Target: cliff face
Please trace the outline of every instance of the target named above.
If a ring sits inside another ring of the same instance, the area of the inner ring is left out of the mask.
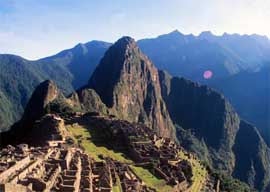
[[[141,53],[134,40],[128,37],[124,37],[111,46],[103,58],[90,79],[88,85],[74,93],[68,98],[63,97],[53,81],[45,81],[37,87],[26,107],[24,115],[21,121],[2,137],[7,141],[11,139],[18,142],[30,132],[36,135],[47,132],[46,125],[42,131],[32,125],[46,113],[45,108],[60,115],[74,115],[75,111],[90,112],[96,111],[102,114],[113,114],[123,120],[127,120],[131,122],[141,122],[149,126],[160,136],[174,138],[174,128],[173,123],[177,125],[177,138],[183,147],[196,153],[211,166],[234,176],[263,191],[269,181],[269,150],[255,127],[242,121],[227,100],[220,94],[214,90],[182,78],[172,77],[165,72],[157,70],[148,58]]]
[[[174,123],[178,125],[180,130],[177,130],[179,142],[191,149],[198,154],[211,165],[215,168],[227,172],[259,189],[263,189],[269,181],[269,155],[267,147],[265,143],[259,134],[256,128],[242,121],[227,100],[220,94],[214,90],[182,78],[171,77],[168,73],[160,70],[159,74],[163,97],[167,105],[168,110]],[[253,171],[253,177],[252,175],[250,171]],[[251,147],[248,145],[254,145]],[[191,146],[198,145],[195,147]],[[182,135],[187,135],[186,137]]]
[[[233,174],[236,177],[247,183],[251,186],[255,187],[261,191],[265,191],[264,187],[269,183],[270,166],[269,162],[270,162],[269,156],[270,154],[264,141],[255,127],[244,121],[241,121],[239,130],[237,134],[235,144],[233,148],[234,152],[236,155],[236,161],[235,168]]]
[[[240,120],[238,116],[234,111],[230,104],[225,100],[223,96],[205,86],[201,86],[196,83],[190,81],[182,78],[171,77],[165,72],[160,71],[160,79],[162,87],[162,94],[167,106],[173,122],[178,125],[187,130],[192,130],[197,138],[204,141],[210,152],[210,158],[213,162],[213,165],[217,165],[218,162],[219,169],[223,169],[231,173],[234,165],[234,156],[232,152],[232,148],[239,125]]]
[[[160,136],[169,137],[173,137],[174,128],[161,95],[160,84],[159,85],[158,71],[147,57],[141,52],[132,38],[127,37],[123,37],[110,47],[97,67],[89,81],[89,87],[95,90],[112,113],[123,119],[133,122],[140,122],[144,123],[155,130]]]

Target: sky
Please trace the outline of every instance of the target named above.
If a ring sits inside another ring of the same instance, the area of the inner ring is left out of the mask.
[[[155,37],[159,35],[168,33],[176,29],[185,34],[192,33],[196,35],[203,31],[211,31],[215,34],[220,35],[225,32],[230,33],[251,34],[255,33],[270,36],[270,0],[0,0],[0,53],[16,54],[28,59],[33,60],[55,54],[64,49],[70,48],[81,42],[84,43],[93,40],[101,40],[110,42],[114,42],[119,38],[127,35],[137,39]]]

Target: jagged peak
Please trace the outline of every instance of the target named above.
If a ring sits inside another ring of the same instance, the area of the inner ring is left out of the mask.
[[[180,38],[184,36],[185,35],[178,30],[175,30],[171,32],[170,33],[158,36],[158,38],[179,38],[180,36]]]
[[[22,126],[29,127],[27,126],[32,127],[33,123],[37,120],[44,114],[44,110],[48,103],[49,103],[58,97],[59,95],[60,94],[56,84],[51,80],[45,80],[37,86],[32,95],[25,109],[23,117],[21,121]]]
[[[136,41],[132,38],[128,36],[123,36],[123,37],[119,39],[114,43],[112,47],[117,47],[115,48],[124,50],[128,48],[135,47],[137,47],[137,45]]]
[[[171,35],[183,35],[179,30],[175,29],[175,30],[169,33]]]
[[[27,109],[31,110],[33,108],[38,105],[39,106],[42,108],[46,106],[46,105],[57,97],[59,93],[57,86],[54,81],[50,80],[45,80],[37,86],[30,99],[26,108],[26,112],[27,110]]]
[[[135,43],[135,41],[132,37],[128,36],[125,36],[121,37],[121,38],[117,40],[115,44],[122,43],[130,44],[131,43]]]

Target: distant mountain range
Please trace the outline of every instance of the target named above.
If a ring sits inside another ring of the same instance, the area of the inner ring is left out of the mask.
[[[35,61],[30,61],[18,56],[4,54],[0,55],[0,104],[0,130],[7,130],[12,124],[20,119],[23,113],[23,111],[34,89],[39,83],[47,79],[55,81],[64,94],[69,94],[74,90],[86,84],[91,74],[107,49],[111,44],[99,41],[93,41],[85,44],[79,44],[71,49],[65,50],[52,57],[49,57]]]
[[[202,32],[199,36],[189,35],[185,35],[176,30],[168,34],[159,36],[156,38],[139,40],[138,43],[143,52],[148,55],[151,60],[156,64],[159,69],[167,70],[174,75],[181,76],[197,81],[205,83],[206,82],[203,77],[203,73],[208,70],[213,71],[213,78],[219,78],[228,76],[244,70],[253,71],[257,70],[270,60],[270,42],[265,36],[251,35],[244,35],[232,34],[234,35],[225,34],[221,36],[216,36],[209,32]]]
[[[27,104],[36,86],[46,79],[52,80],[61,91],[61,97],[69,96],[66,102],[76,108],[86,111],[93,111],[97,110],[105,114],[112,113],[120,118],[135,122],[142,122],[153,128],[155,132],[161,135],[176,138],[185,149],[194,152],[211,167],[224,171],[240,179],[261,190],[265,188],[269,179],[269,166],[270,125],[269,121],[270,117],[270,83],[269,79],[270,41],[265,36],[251,35],[225,34],[217,37],[210,32],[203,32],[199,36],[189,35],[184,35],[177,31],[151,39],[145,39],[137,41],[137,46],[133,39],[125,38],[111,47],[112,44],[100,41],[94,41],[84,44],[78,44],[73,48],[65,50],[53,56],[34,61],[30,61],[18,56],[5,54],[0,55],[0,131],[8,131],[13,124],[21,119],[36,119],[23,116],[24,108],[27,112]],[[206,86],[211,87],[224,94],[225,97],[213,90]],[[126,43],[129,48],[124,50]],[[75,93],[71,93],[75,90],[79,90]]]
[[[269,117],[266,106],[270,99],[269,92],[266,88],[267,82],[256,73],[267,64],[270,59],[270,41],[266,36],[252,35],[225,34],[221,36],[216,36],[209,32],[202,32],[199,36],[189,35],[185,35],[176,30],[168,34],[159,36],[158,38],[138,40],[138,46],[160,70],[166,70],[171,74],[175,76],[181,76],[211,86],[225,94],[232,103],[237,112],[247,120],[258,127],[269,145],[269,142],[267,130],[270,129],[268,121]],[[91,75],[105,52],[111,44],[100,41],[93,41],[85,44],[78,44],[73,48],[65,50],[53,56],[34,61],[30,61],[14,55],[0,55],[0,120],[0,130],[6,130],[22,116],[23,110],[35,87],[42,81],[48,79],[54,80],[59,87],[66,95],[83,86],[88,82],[89,75]],[[254,71],[254,75],[259,77],[253,83],[245,80],[252,76]],[[211,71],[211,79],[205,79],[204,76],[205,71]],[[245,97],[242,97],[242,91],[238,91],[245,86]],[[263,108],[266,110],[253,110],[259,108]],[[261,91],[257,94],[259,86]],[[233,82],[237,78],[238,83]]]
[[[216,170],[225,174],[239,179],[247,183],[253,188],[264,191],[269,184],[269,174],[270,168],[269,149],[257,129],[238,116],[230,103],[223,95],[208,87],[180,77],[173,77],[168,73],[157,69],[154,65],[140,49],[135,41],[129,37],[123,37],[114,44],[107,50],[92,74],[89,81],[79,89],[68,96],[64,96],[53,81],[45,81],[37,87],[27,105],[22,119],[8,132],[2,134],[3,142],[23,142],[30,135],[39,135],[39,127],[34,125],[44,114],[54,112],[63,117],[70,114],[96,112],[128,121],[147,125],[158,136],[178,141],[180,145],[190,152],[196,153],[210,170]]]

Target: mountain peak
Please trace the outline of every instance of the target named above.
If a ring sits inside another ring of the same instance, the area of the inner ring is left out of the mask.
[[[169,33],[169,34],[174,35],[172,34],[177,35],[181,34],[182,36],[182,34],[179,30],[175,29],[175,30]]]
[[[200,33],[199,36],[200,37],[209,37],[216,36],[210,31],[204,31]]]
[[[44,109],[47,104],[52,101],[59,95],[59,91],[56,84],[52,81],[50,80],[46,80],[38,85],[32,95],[25,109],[25,112],[23,118],[24,121],[31,122],[37,119],[42,116],[43,112]]]
[[[115,44],[121,44],[125,45],[130,44],[134,44],[135,42],[136,41],[132,38],[128,36],[124,36],[118,40],[117,41]]]
[[[176,38],[179,38],[180,36],[180,38],[184,36],[179,30],[175,30],[167,34],[161,35],[157,38],[174,38],[172,39]]]
[[[132,38],[128,36],[124,36],[118,40],[113,44],[112,48],[114,48],[116,50],[122,51],[126,51],[128,49],[136,48],[137,46],[137,45],[136,41]]]
[[[136,43],[135,40],[129,37],[123,37],[114,44],[107,51],[97,67],[89,81],[89,87],[95,90],[106,105],[117,117],[133,122],[142,122],[154,129],[160,136],[171,137],[173,132],[173,125],[170,119],[164,102],[161,97],[160,86],[158,79],[158,71],[147,57],[141,52]]]
[[[52,86],[56,86],[54,82],[51,80],[46,80],[42,82],[42,84],[41,82],[39,86],[46,86],[47,87]]]

